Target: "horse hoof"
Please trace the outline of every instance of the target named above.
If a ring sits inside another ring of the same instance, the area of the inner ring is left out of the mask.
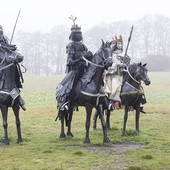
[[[75,136],[70,132],[71,133],[67,133],[67,138],[71,138]]]
[[[6,141],[5,139],[4,144],[6,146],[10,145],[9,144],[9,141]]]
[[[113,144],[110,140],[109,142],[104,142],[104,146],[113,146]]]
[[[22,139],[18,139],[17,142],[18,144],[22,144],[23,142],[23,140]]]
[[[84,139],[83,143],[86,144],[90,144],[90,139]]]
[[[103,143],[106,144],[110,144],[108,145],[112,144],[112,143],[109,138],[105,138],[107,139],[104,139]]]
[[[66,135],[64,134],[60,134],[60,138],[59,136],[60,139],[65,139],[66,137]]]
[[[122,136],[126,136],[128,135],[124,132],[122,132]]]

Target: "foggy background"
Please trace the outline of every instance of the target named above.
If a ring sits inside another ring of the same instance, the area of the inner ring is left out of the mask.
[[[49,76],[52,75],[62,74],[65,72],[66,64],[66,46],[69,41],[70,29],[72,25],[72,21],[67,18],[72,15],[77,17],[76,24],[82,27],[83,39],[85,45],[94,53],[101,45],[101,39],[111,41],[113,36],[121,34],[123,36],[124,46],[124,51],[125,51],[131,27],[134,24],[134,29],[132,34],[132,38],[129,47],[128,54],[131,58],[133,62],[146,62],[150,71],[170,71],[170,17],[169,12],[167,16],[168,7],[165,0],[151,0],[147,1],[145,0],[141,1],[131,0],[118,2],[109,0],[106,0],[101,3],[97,1],[82,1],[74,0],[58,2],[51,0],[45,1],[40,4],[40,1],[23,1],[19,0],[7,2],[8,0],[1,3],[2,8],[0,12],[0,24],[4,28],[4,32],[10,39],[17,15],[17,11],[18,7],[22,7],[20,16],[17,25],[12,43],[17,45],[18,48],[24,57],[23,65],[27,68],[28,73],[32,74]],[[11,7],[7,10],[4,6],[11,2]]]

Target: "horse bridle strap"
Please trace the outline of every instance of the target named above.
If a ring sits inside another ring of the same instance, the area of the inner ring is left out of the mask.
[[[99,67],[104,68],[104,66],[96,64],[88,60],[84,57],[82,57],[84,61],[85,59],[86,63],[90,63],[92,65]]]
[[[96,107],[97,106],[99,102],[99,98],[102,97],[104,97],[106,95],[104,94],[99,93],[95,94],[86,92],[81,90],[81,93],[85,95],[93,97],[97,97],[96,103]]]
[[[140,82],[135,79],[130,73],[128,69],[129,68],[123,70],[128,73],[128,74],[136,83],[140,84]]]
[[[13,63],[11,63],[7,65],[1,68],[0,67],[0,71],[4,70],[12,66],[13,65],[15,64]]]

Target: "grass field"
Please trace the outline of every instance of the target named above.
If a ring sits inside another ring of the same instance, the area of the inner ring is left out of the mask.
[[[127,136],[122,138],[121,134],[123,119],[123,110],[117,110],[112,112],[111,119],[111,125],[112,129],[108,132],[108,135],[113,144],[113,147],[107,147],[102,144],[103,138],[100,122],[98,122],[98,129],[94,131],[91,126],[90,134],[91,140],[91,144],[87,146],[83,144],[83,141],[85,133],[85,112],[84,108],[80,108],[79,112],[75,112],[73,117],[72,130],[75,138],[63,140],[59,140],[60,126],[60,121],[55,122],[57,112],[56,108],[55,91],[56,86],[63,76],[45,77],[40,77],[25,75],[25,79],[24,88],[21,93],[26,102],[27,110],[26,112],[20,111],[23,144],[19,145],[16,142],[17,138],[15,124],[15,119],[11,109],[9,110],[8,121],[8,130],[10,143],[7,147],[3,145],[3,127],[0,128],[0,170],[81,170],[79,169],[88,170],[154,170],[170,170],[170,77],[170,73],[157,73],[149,73],[152,83],[150,86],[143,85],[148,103],[144,107],[148,114],[141,114],[140,123],[141,132],[138,135],[134,130],[134,112],[129,112],[129,116],[127,126]]]

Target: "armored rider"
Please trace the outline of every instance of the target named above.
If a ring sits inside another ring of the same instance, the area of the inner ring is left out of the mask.
[[[88,51],[87,47],[83,44],[83,40],[81,28],[76,23],[75,25],[75,20],[78,18],[74,18],[71,16],[70,18],[73,22],[73,24],[71,28],[71,33],[69,37],[70,42],[68,44],[66,47],[67,58],[66,69],[66,75],[65,77],[59,85],[58,85],[56,93],[56,97],[58,101],[58,108],[59,106],[61,110],[68,109],[68,105],[69,101],[72,97],[73,93],[73,89],[76,84],[81,77],[84,72],[86,67],[86,63],[84,59],[83,61],[83,57],[84,57],[90,61],[93,55],[90,51]]]
[[[13,45],[9,44],[8,37],[4,35],[3,29],[1,25],[0,26],[0,52],[4,52],[2,53],[9,52],[13,52],[17,50],[17,49],[16,45]],[[16,80],[17,88],[22,88],[22,84],[20,80],[21,72],[18,70],[16,73]],[[25,106],[25,102],[24,101],[19,94],[19,104],[21,108],[25,111],[26,110]],[[0,82],[4,80],[0,79]],[[1,56],[0,57],[0,58],[2,61],[3,59],[1,59]]]

